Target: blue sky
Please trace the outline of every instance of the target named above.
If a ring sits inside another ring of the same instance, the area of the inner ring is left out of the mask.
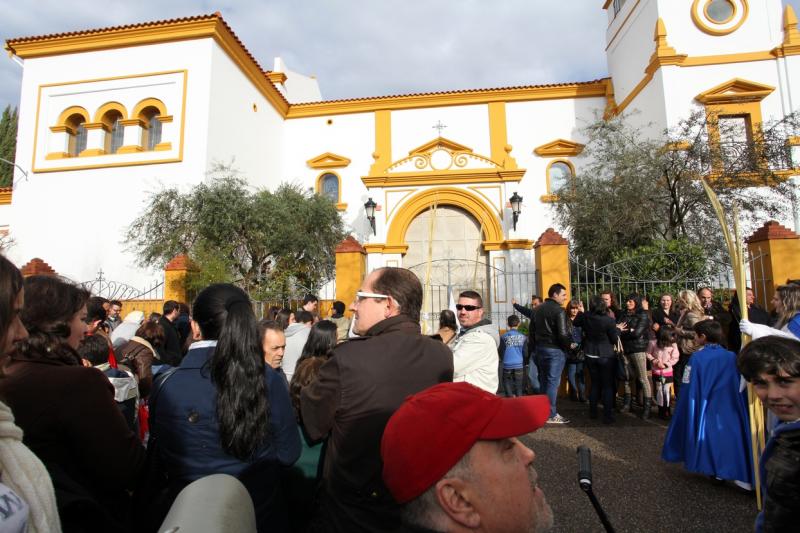
[[[36,0],[32,2],[0,0],[0,39],[63,32],[201,14],[219,11],[265,69],[272,69],[274,56],[281,56],[291,70],[317,76],[325,99],[346,98],[430,91],[592,80],[607,75],[604,47],[607,16],[600,0],[574,0],[555,2],[540,0],[283,0],[226,0],[216,3],[200,0],[116,0],[65,2],[61,0]],[[4,54],[0,61],[0,107],[18,102],[22,68]],[[795,8],[800,14],[800,0],[784,0]]]

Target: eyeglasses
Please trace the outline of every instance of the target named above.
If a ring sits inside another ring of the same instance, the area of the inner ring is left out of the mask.
[[[367,298],[386,299],[390,296],[381,294],[366,292],[358,291],[355,296],[357,303]]]
[[[456,304],[455,308],[459,311],[463,310],[470,311],[474,311],[483,307],[481,306],[480,306]]]

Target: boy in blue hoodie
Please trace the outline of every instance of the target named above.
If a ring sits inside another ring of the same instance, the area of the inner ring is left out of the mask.
[[[800,522],[800,341],[776,336],[766,336],[749,343],[740,353],[737,366],[744,378],[751,382],[755,393],[769,410],[780,420],[780,424],[774,428],[762,455],[759,467],[763,501],[763,509],[756,519],[756,533],[795,530]]]
[[[524,392],[524,370],[523,355],[527,350],[527,336],[517,330],[521,321],[517,315],[512,315],[508,317],[507,322],[509,329],[500,339],[500,344],[498,349],[503,368],[502,377],[502,382],[505,396],[510,397],[523,396]]]

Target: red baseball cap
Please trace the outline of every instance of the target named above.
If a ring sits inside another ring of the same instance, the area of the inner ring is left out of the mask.
[[[383,464],[383,480],[397,502],[404,503],[420,495],[441,478],[467,453],[478,440],[496,440],[527,434],[543,426],[549,417],[550,405],[547,396],[539,395],[510,398],[502,398],[465,382],[439,384],[407,398],[389,420],[383,434],[381,448]]]

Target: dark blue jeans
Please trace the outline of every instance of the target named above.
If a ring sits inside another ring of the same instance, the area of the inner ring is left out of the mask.
[[[523,396],[524,392],[524,370],[521,368],[517,369],[503,369],[503,386],[505,397],[514,397]]]
[[[574,395],[579,395],[579,397],[584,398],[585,396],[584,362],[580,361],[581,362],[573,362],[567,363],[568,375],[568,379],[572,393],[570,393],[571,397]]]
[[[550,417],[552,418],[557,414],[556,403],[557,394],[566,360],[565,354],[561,349],[546,347],[537,347],[537,354],[539,365],[539,375],[541,390],[547,395],[550,402]]]

